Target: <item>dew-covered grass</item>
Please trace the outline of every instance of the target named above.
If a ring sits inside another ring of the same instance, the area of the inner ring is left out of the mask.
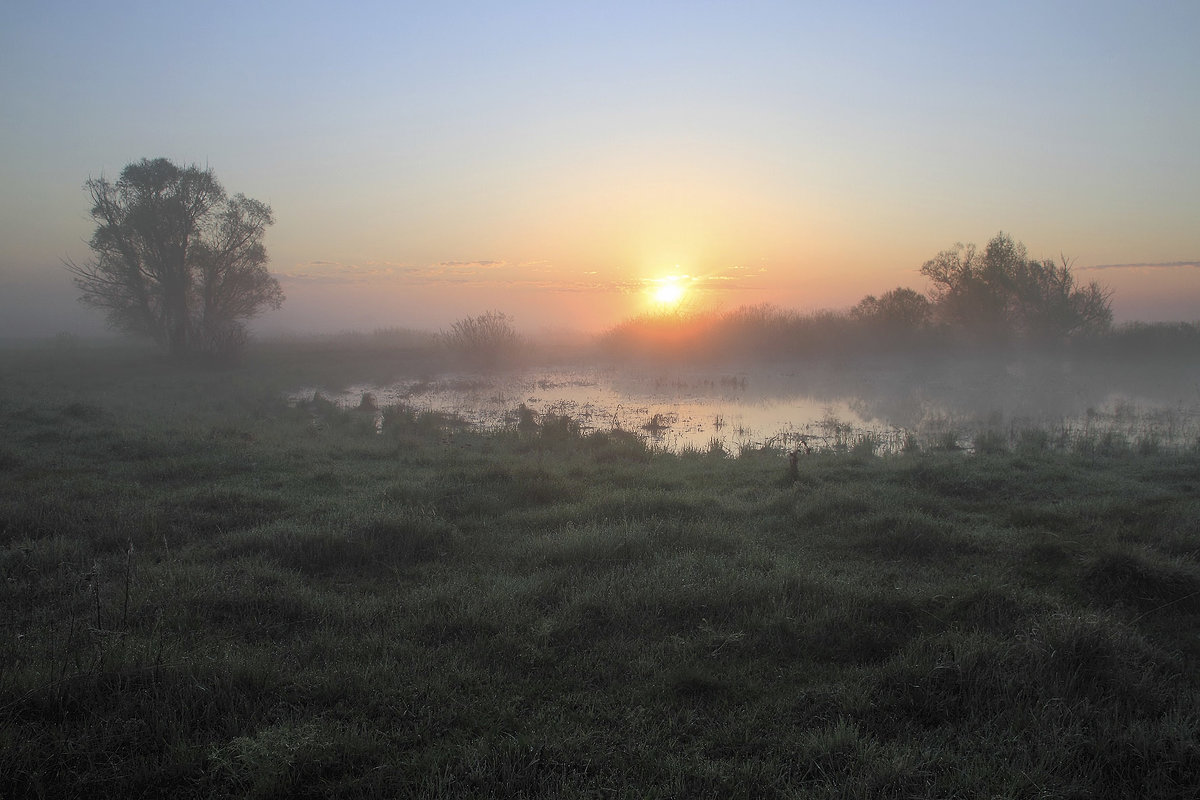
[[[1019,431],[970,450],[921,444],[880,456],[872,442],[834,452],[789,453],[770,447],[663,452],[632,430],[587,431],[558,416],[483,434],[437,413],[393,405],[375,411],[284,399],[309,369],[357,381],[340,354],[265,353],[224,372],[178,367],[140,350],[0,353],[0,761],[0,797],[1195,797],[1200,782],[1200,453],[1186,448],[1044,446],[1054,432]]]

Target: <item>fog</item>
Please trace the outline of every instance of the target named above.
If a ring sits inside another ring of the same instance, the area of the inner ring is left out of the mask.
[[[523,408],[539,419],[567,416],[585,432],[618,429],[635,432],[657,447],[676,452],[720,448],[735,454],[746,448],[849,449],[867,439],[880,454],[915,446],[972,449],[982,434],[1016,447],[1036,430],[1060,448],[1078,446],[1082,440],[1105,438],[1112,445],[1180,450],[1200,442],[1200,365],[1183,359],[1077,358],[1025,352],[974,357],[894,355],[890,358],[812,359],[727,363],[632,363],[596,355],[555,364],[478,370],[435,359],[407,376],[392,380],[359,380],[297,386],[289,395],[293,403],[306,403],[321,395],[348,409],[361,406],[368,397],[372,408],[399,406],[450,414],[486,431],[517,426]]]
[[[546,328],[590,334],[600,333],[628,316],[637,299],[625,294],[541,291],[534,289],[514,290],[501,287],[427,287],[399,292],[382,292],[373,286],[339,287],[301,285],[284,282],[287,299],[280,310],[267,312],[249,322],[251,329],[260,336],[323,334],[351,331],[367,333],[378,328],[403,327],[439,331],[461,317],[495,307],[507,311],[520,331],[540,335]],[[47,339],[63,333],[87,337],[112,337],[102,314],[79,304],[78,294],[62,264],[54,261],[34,270],[0,269],[0,339]],[[1112,304],[1115,323],[1200,321],[1200,269],[1150,270],[1107,270],[1100,276],[1114,291]],[[742,293],[731,299],[729,305],[778,300],[771,292],[763,292],[761,296]],[[816,310],[798,297],[795,307]],[[845,299],[845,308],[858,299],[852,295]],[[1080,275],[1092,278],[1096,273],[1080,271]]]
[[[320,392],[352,407],[368,392],[382,404],[406,404],[456,415],[486,429],[509,426],[521,405],[539,415],[569,415],[588,429],[619,428],[646,432],[656,445],[675,450],[719,445],[729,451],[759,445],[847,447],[867,436],[894,451],[912,439],[969,447],[982,432],[1016,441],[1027,428],[1053,431],[1064,444],[1083,435],[1112,434],[1127,442],[1186,448],[1197,442],[1200,389],[1196,358],[1200,326],[1169,321],[1188,318],[1199,307],[1196,268],[1127,265],[1075,272],[1084,280],[1102,272],[1110,298],[1112,323],[1036,339],[1020,302],[1013,301],[999,328],[986,326],[942,298],[908,294],[922,304],[918,318],[897,317],[872,296],[850,310],[796,311],[765,304],[702,312],[686,306],[656,314],[630,315],[628,293],[427,283],[398,295],[366,283],[283,281],[288,302],[249,320],[250,349],[366,349],[372,358],[386,360],[390,352],[423,352],[420,369],[387,381],[366,372],[331,382],[298,379],[290,394],[298,402]],[[81,305],[62,264],[34,273],[5,274],[0,337],[11,342],[68,338],[83,345],[115,340],[99,312]],[[442,334],[483,307],[499,308],[507,344],[486,339],[448,345]],[[1019,245],[1017,264],[1037,265]]]

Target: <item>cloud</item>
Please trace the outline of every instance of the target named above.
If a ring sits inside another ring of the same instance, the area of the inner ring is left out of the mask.
[[[549,261],[541,260],[515,263],[497,259],[482,259],[470,261],[446,261],[423,265],[384,261],[371,261],[361,264],[316,260],[302,263],[274,274],[284,285],[382,285],[393,284],[407,286],[451,285],[505,289],[532,289],[563,292],[612,292],[626,294],[642,292],[653,282],[653,278],[625,279],[607,279],[600,270],[572,271],[562,270]],[[692,289],[719,288],[723,291],[747,288],[746,281],[758,276],[737,265],[703,274],[686,276]]]
[[[1168,269],[1173,268],[1200,268],[1200,260],[1185,261],[1144,263],[1109,264],[1080,267],[1076,268],[1081,271],[1086,270],[1130,269],[1141,268]]]
[[[723,292],[732,289],[757,288],[746,284],[766,271],[765,267],[753,272],[748,271],[744,266],[733,265],[720,269],[714,270],[706,274],[692,276],[693,285],[701,287],[710,286],[714,288],[719,287]]]
[[[463,282],[472,280],[480,273],[502,267],[505,262],[492,260],[472,261],[450,261],[427,265],[416,265],[399,262],[371,261],[360,264],[315,260],[296,265],[293,269],[277,272],[275,276],[283,282],[302,283],[351,284],[386,281],[399,281],[407,284]]]
[[[299,264],[289,270],[274,273],[275,277],[283,283],[352,284],[368,282],[395,275],[400,270],[406,269],[403,265],[382,265],[371,263],[361,265],[319,260]]]
[[[523,287],[569,291],[593,291],[613,287],[612,283],[597,279],[596,273],[583,273],[576,279],[557,275],[552,263],[545,261],[514,263],[498,259],[482,259],[469,261],[445,261],[422,265],[381,261],[372,261],[362,264],[316,261],[307,262],[275,274],[284,283],[336,284],[396,283],[408,286],[433,285],[492,286],[503,288]]]
[[[498,260],[481,260],[479,261],[449,261],[439,262],[438,266],[453,269],[490,269],[504,266],[506,262]]]

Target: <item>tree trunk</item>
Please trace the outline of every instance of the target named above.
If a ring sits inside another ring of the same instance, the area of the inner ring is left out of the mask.
[[[165,320],[169,351],[173,356],[182,357],[190,353],[188,300],[187,281],[177,278],[173,282],[166,296],[167,315]]]

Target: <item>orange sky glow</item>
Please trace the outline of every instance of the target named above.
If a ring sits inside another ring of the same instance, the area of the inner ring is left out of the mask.
[[[764,303],[802,312],[850,307],[864,296],[902,286],[925,290],[920,264],[959,241],[982,245],[1000,230],[1023,242],[1033,258],[1071,258],[1080,279],[1110,286],[1117,320],[1200,320],[1200,49],[1200,6],[1103,2],[1081,15],[1062,4],[803,4],[512,4],[458,8],[365,3],[345,9],[290,3],[205,8],[129,2],[64,13],[52,2],[15,8],[0,31],[0,96],[7,118],[0,130],[0,337],[104,330],[100,315],[79,307],[63,259],[85,260],[91,228],[83,182],[147,156],[211,166],[227,189],[270,203],[277,221],[265,240],[287,302],[254,322],[260,332],[368,330],[389,326],[440,330],[465,315],[502,310],[521,327],[600,331],[631,316],[663,309],[722,310]],[[674,303],[657,294],[674,274],[683,293]]]

